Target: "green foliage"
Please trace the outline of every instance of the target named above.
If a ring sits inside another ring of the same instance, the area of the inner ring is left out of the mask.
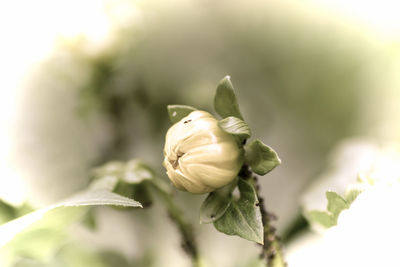
[[[142,207],[140,203],[136,201],[105,190],[89,190],[77,194],[65,200],[46,208],[37,210],[0,226],[0,247],[2,247],[2,252],[8,254],[9,259],[13,259],[17,256],[24,256],[43,261],[48,260],[57,250],[63,242],[65,242],[67,226],[83,217],[87,210],[87,206],[112,205],[128,207]]]
[[[221,80],[217,87],[216,92],[214,99],[214,106],[215,110],[222,118],[226,118],[232,116],[243,120],[236,97],[234,91],[233,86],[230,80],[230,76],[227,76]]]
[[[232,192],[237,185],[237,181],[234,182],[224,187],[214,191],[210,193],[202,204],[200,210],[200,223],[211,223],[217,220],[222,217],[227,210],[231,203],[232,199]]]
[[[350,185],[347,189],[345,194],[345,198],[349,205],[357,198],[359,194],[363,192],[366,189],[361,185],[363,184],[353,184],[355,185]]]
[[[214,222],[214,225],[216,229],[228,235],[236,235],[248,240],[263,244],[264,232],[264,228],[262,222],[258,199],[254,187],[249,183],[239,178],[238,185],[240,195],[240,199],[233,199],[227,210],[221,218]]]
[[[277,154],[273,149],[266,145],[261,142],[260,140],[256,139],[249,144],[245,146],[245,154],[246,162],[251,168],[254,172],[260,175],[265,175],[281,163],[281,161]]]
[[[169,105],[167,106],[168,114],[170,119],[173,124],[180,121],[183,118],[190,114],[191,112],[196,110],[196,109],[190,106],[184,105]]]
[[[326,192],[326,197],[328,201],[327,208],[328,211],[336,218],[337,218],[341,211],[349,208],[347,201],[335,192],[329,191]]]
[[[314,210],[307,213],[306,217],[310,222],[314,222],[319,224],[326,228],[328,228],[337,224],[337,220],[339,215],[343,210],[348,209],[350,205],[348,201],[336,193],[331,191],[326,191],[326,197],[328,201],[327,206],[327,211],[322,211]]]
[[[14,218],[16,214],[16,210],[12,206],[5,202],[3,202],[0,198],[0,225]]]
[[[248,139],[251,135],[251,131],[248,125],[242,120],[237,118],[237,117],[230,116],[226,118],[219,121],[218,124],[224,131],[236,137],[238,142],[239,146],[243,145],[244,140]]]
[[[335,225],[335,222],[333,217],[332,214],[329,213],[325,211],[312,210],[314,211],[310,211],[307,215],[308,220],[319,224],[326,228],[328,228]]]

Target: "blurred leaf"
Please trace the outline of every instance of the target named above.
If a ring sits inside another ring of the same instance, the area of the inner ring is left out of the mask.
[[[348,202],[342,197],[336,193],[331,191],[326,191],[326,197],[328,201],[327,207],[327,211],[316,211],[318,210],[311,211],[306,214],[307,219],[311,222],[316,222],[327,228],[333,226],[337,224],[337,220],[340,213],[342,211],[349,208]]]
[[[200,223],[211,223],[219,219],[227,210],[232,200],[232,194],[231,196],[233,190],[236,186],[236,180],[235,182],[221,188],[210,193],[202,204],[200,210]]]
[[[308,212],[306,216],[309,221],[317,223],[327,228],[328,228],[336,224],[334,219],[332,215],[324,211],[321,211],[316,210]]]
[[[128,161],[125,166],[122,178],[125,182],[132,184],[136,184],[140,183],[145,180],[153,179],[154,177],[154,172],[148,165],[141,161],[136,159],[133,160],[129,161]]]
[[[99,177],[92,181],[89,188],[94,191],[101,190],[113,191],[117,185],[118,183],[118,177],[113,175],[107,175],[105,176]]]
[[[94,252],[83,247],[78,244],[69,244],[62,247],[59,252],[57,256],[60,260],[62,267],[111,267],[111,265],[107,265],[103,260],[101,256]]]
[[[151,206],[151,205],[153,201],[150,193],[149,186],[151,186],[147,183],[145,182],[133,186],[133,192],[132,194],[133,198],[140,202],[144,208]]]
[[[98,205],[114,205],[132,207],[142,207],[140,203],[136,201],[105,190],[98,191],[86,191],[75,195],[57,204],[36,211],[11,221],[7,223],[0,226],[0,247],[6,244],[13,239],[17,235],[25,230],[35,223],[42,219],[45,214],[58,208],[65,207],[76,207]]]
[[[248,125],[242,120],[231,116],[226,118],[219,121],[218,124],[224,131],[228,133],[233,135],[238,138],[238,144],[241,146],[243,143],[243,141],[251,136],[251,131]]]
[[[242,179],[238,179],[238,185],[240,194],[240,198],[237,200],[233,200],[227,210],[221,218],[214,222],[214,225],[217,230],[228,235],[236,235],[248,240],[263,244],[264,231],[262,222],[260,209],[258,205],[258,199],[255,191],[252,185]]]
[[[245,146],[245,152],[246,164],[248,164],[254,172],[260,175],[264,175],[269,172],[281,163],[281,161],[277,154],[273,149],[266,145],[261,142],[260,140],[256,139],[249,144]]]
[[[82,220],[82,224],[86,226],[88,229],[92,230],[92,231],[97,229],[97,223],[96,219],[95,212],[94,208],[90,208],[85,214]]]
[[[112,176],[119,177],[121,176],[125,166],[125,164],[124,162],[116,161],[112,161],[100,166],[93,169],[93,175],[96,177]]]
[[[106,250],[108,251],[102,251],[99,256],[100,256],[102,260],[107,266],[114,267],[133,267],[133,265],[120,253],[119,253],[116,251]]]
[[[244,120],[240,112],[239,107],[234,91],[233,86],[230,80],[230,76],[225,76],[219,83],[217,87],[216,92],[214,99],[214,108],[217,113],[223,118],[231,116]]]
[[[190,114],[191,112],[196,110],[196,109],[190,106],[184,105],[168,105],[167,108],[170,120],[173,124],[180,121],[183,118]]]
[[[349,205],[365,190],[364,185],[360,184],[353,184],[355,185],[351,185],[347,188],[345,196],[345,199]]]
[[[0,199],[0,225],[16,217],[16,212],[15,208]]]
[[[347,201],[335,192],[329,191],[326,192],[326,197],[328,201],[327,208],[327,210],[333,214],[334,218],[337,218],[341,211],[349,208]]]

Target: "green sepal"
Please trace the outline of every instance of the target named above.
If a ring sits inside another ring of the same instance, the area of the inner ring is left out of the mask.
[[[168,105],[167,107],[168,113],[170,120],[173,124],[179,122],[180,120],[188,115],[192,112],[198,109],[196,109],[190,106],[184,105]]]
[[[243,116],[241,114],[237,100],[235,95],[233,86],[230,80],[230,76],[225,76],[219,83],[217,87],[216,92],[214,99],[214,108],[217,113],[223,118],[231,116],[238,118],[243,120]]]
[[[223,119],[218,122],[219,127],[226,132],[232,135],[236,138],[239,145],[240,146],[244,145],[243,144],[244,140],[248,139],[251,135],[251,131],[248,125],[242,120],[238,118],[232,116],[226,117],[228,118]]]
[[[252,171],[260,175],[265,175],[281,163],[281,161],[276,152],[271,148],[260,141],[260,140],[256,139],[249,144],[245,146],[245,163],[251,167]]]

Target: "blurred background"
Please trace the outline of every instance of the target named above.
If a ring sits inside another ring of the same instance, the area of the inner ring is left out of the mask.
[[[279,233],[287,237],[288,255],[297,249],[289,244],[297,230],[308,226],[300,214],[303,206],[324,207],[324,190],[335,189],[341,191],[357,177],[359,158],[367,153],[373,158],[379,144],[397,141],[399,137],[400,31],[397,1],[335,1],[331,0],[275,1],[184,1],[180,0],[52,1],[48,0],[28,1],[0,1],[0,86],[0,160],[0,197],[3,206],[17,210],[27,206],[36,209],[53,203],[87,187],[92,168],[112,160],[142,159],[154,167],[160,175],[165,176],[162,168],[164,136],[170,124],[166,110],[167,104],[184,104],[211,111],[216,85],[226,75],[230,75],[237,94],[243,115],[254,135],[275,149],[282,160],[282,165],[260,180],[267,207],[278,216],[277,226]],[[48,254],[28,252],[41,249],[39,244],[14,253],[13,266],[190,266],[190,261],[180,249],[178,232],[169,221],[161,205],[156,203],[150,209],[121,211],[105,207],[93,209],[97,219],[96,231],[73,225],[69,234],[50,244]],[[210,266],[251,266],[259,253],[259,248],[244,240],[219,233],[210,225],[198,225],[198,210],[204,197],[179,192],[176,197],[188,220],[194,224],[201,252]],[[321,176],[328,179],[322,188],[316,184]],[[76,241],[82,248],[67,245]],[[15,213],[1,222],[17,217]]]

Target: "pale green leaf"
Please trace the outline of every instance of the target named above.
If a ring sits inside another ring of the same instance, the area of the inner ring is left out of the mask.
[[[240,198],[237,200],[233,200],[227,210],[221,218],[214,222],[214,225],[216,229],[228,235],[236,235],[248,240],[263,244],[264,231],[258,199],[255,191],[252,185],[242,179],[238,179],[238,185],[240,194]]]
[[[246,163],[251,167],[252,171],[260,175],[264,175],[269,172],[281,163],[281,161],[277,154],[273,149],[266,145],[261,142],[260,140],[256,139],[249,144],[245,146],[245,155]]]
[[[365,185],[363,184],[356,184],[348,186],[347,191],[346,189],[345,199],[349,205],[365,190]]]
[[[179,122],[180,120],[188,115],[192,112],[196,110],[196,109],[190,106],[184,105],[168,105],[167,108],[170,120],[173,123]]]
[[[136,201],[105,190],[100,190],[98,191],[86,191],[77,194],[63,201],[48,207],[36,211],[6,223],[0,226],[0,247],[6,244],[10,241],[17,235],[25,230],[35,223],[42,219],[44,215],[45,215],[51,211],[64,207],[77,207],[99,205],[113,205],[129,207],[142,207],[140,203]]]
[[[334,218],[337,218],[341,211],[349,208],[349,205],[345,199],[336,193],[331,191],[327,191],[326,193],[326,197],[328,201],[327,208],[327,210],[333,214]]]
[[[219,83],[217,87],[216,92],[214,99],[214,107],[216,112],[223,118],[231,116],[238,118],[243,120],[239,107],[230,78],[229,76],[225,76]]]
[[[307,219],[311,222],[317,223],[327,228],[328,228],[336,224],[335,220],[332,215],[324,211],[313,210],[315,211],[311,211],[306,214]]]
[[[230,116],[218,122],[219,127],[228,133],[235,136],[238,140],[239,145],[242,145],[243,141],[251,136],[251,131],[248,125],[242,120],[238,118]]]

